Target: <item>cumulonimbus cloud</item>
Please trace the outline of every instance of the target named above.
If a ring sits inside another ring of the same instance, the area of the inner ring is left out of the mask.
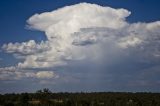
[[[2,49],[8,53],[12,53],[21,55],[25,56],[24,62],[20,62],[15,66],[20,69],[31,68],[52,68],[58,66],[62,66],[67,65],[67,61],[78,60],[83,61],[83,59],[89,59],[92,61],[96,61],[99,59],[105,58],[108,56],[108,52],[110,52],[109,57],[114,52],[112,56],[119,55],[119,53],[115,53],[116,50],[121,51],[124,53],[134,53],[138,52],[139,57],[144,57],[142,56],[151,57],[147,59],[160,58],[160,21],[149,23],[127,23],[126,18],[132,13],[125,9],[116,9],[109,7],[103,7],[95,4],[83,3],[74,5],[68,6],[49,12],[45,12],[40,14],[36,14],[32,16],[27,20],[28,26],[30,28],[45,32],[47,39],[47,41],[38,44],[33,40],[26,42],[12,44],[14,43],[4,44]],[[37,75],[41,78],[41,74],[48,76],[48,74],[40,73]]]

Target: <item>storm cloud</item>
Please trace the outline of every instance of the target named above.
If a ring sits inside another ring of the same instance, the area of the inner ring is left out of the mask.
[[[111,89],[116,90],[121,86],[119,90],[123,90],[127,89],[132,90],[133,87],[139,87],[138,91],[145,88],[145,87],[158,86],[159,80],[157,79],[148,79],[145,77],[154,77],[157,75],[155,74],[151,76],[149,74],[145,75],[143,74],[146,69],[150,74],[154,68],[154,73],[159,73],[158,69],[160,58],[160,21],[153,22],[149,23],[141,23],[143,22],[131,23],[127,22],[126,19],[132,13],[124,8],[116,9],[109,7],[105,7],[95,4],[83,3],[73,5],[64,7],[50,12],[38,13],[30,17],[27,21],[27,26],[29,29],[33,29],[45,32],[46,39],[48,40],[37,43],[33,40],[28,41],[20,43],[21,42],[5,44],[1,47],[4,52],[13,54],[17,59],[21,58],[24,60],[13,66],[0,68],[0,80],[4,79],[7,77],[15,75],[9,70],[15,70],[13,73],[18,72],[22,74],[20,78],[42,78],[43,80],[46,78],[52,78],[55,82],[55,88],[57,87],[63,86],[64,83],[67,84],[66,89],[71,89],[67,86],[71,86],[72,90],[81,90],[85,89],[86,91],[89,89],[95,90],[99,89],[100,90]],[[84,88],[80,87],[75,88],[75,86],[80,86],[84,84]],[[41,81],[46,83],[48,79],[44,80],[46,81]],[[97,88],[98,85],[101,88]]]

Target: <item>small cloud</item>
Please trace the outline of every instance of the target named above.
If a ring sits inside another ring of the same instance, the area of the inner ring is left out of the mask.
[[[35,79],[33,78],[42,79],[49,79],[54,78],[56,79],[60,77],[57,75],[52,71],[43,71],[33,72],[36,70],[24,70],[17,67],[11,67],[13,66],[9,67],[0,68],[0,80],[19,80],[25,78],[31,78]]]
[[[41,79],[45,78],[49,79],[55,77],[55,76],[54,72],[50,71],[40,71],[36,73],[36,77],[39,78],[43,78]]]
[[[31,40],[27,42],[18,43],[14,43],[4,44],[2,47],[2,49],[8,53],[14,53],[24,55],[30,55],[38,53],[41,53],[46,51],[50,49],[50,47],[47,41],[45,42],[41,41],[43,42],[37,43],[33,40]]]

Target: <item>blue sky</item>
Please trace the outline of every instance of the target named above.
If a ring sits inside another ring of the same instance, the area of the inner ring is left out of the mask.
[[[159,8],[160,1],[156,0],[112,0],[51,0],[39,1],[29,0],[25,1],[19,0],[7,0],[3,1],[0,1],[0,12],[1,16],[0,25],[0,69],[1,73],[0,80],[0,93],[11,92],[21,92],[25,91],[32,92],[42,88],[47,87],[54,91],[144,91],[159,92],[160,82],[160,78],[158,77],[160,74],[159,67],[160,69],[160,48],[159,44],[160,32],[160,26],[159,22],[160,18],[160,13]],[[68,12],[66,6],[71,6],[67,8],[72,12]],[[101,7],[109,7],[112,9],[105,8],[101,9]],[[41,13],[45,13],[48,12],[46,16]],[[75,18],[74,16],[82,17],[80,18]],[[84,12],[80,10],[84,8]],[[38,12],[37,16],[34,15]],[[109,11],[104,13],[103,11]],[[59,10],[60,7],[62,11]]]

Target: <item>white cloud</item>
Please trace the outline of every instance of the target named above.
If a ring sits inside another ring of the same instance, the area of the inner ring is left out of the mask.
[[[85,3],[82,3],[74,5],[70,6],[67,6],[63,8],[50,12],[46,12],[41,14],[36,14],[31,17],[27,22],[29,23],[30,27],[38,30],[45,31],[48,38],[57,37],[63,36],[63,38],[66,34],[70,34],[77,31],[81,28],[94,27],[106,27],[106,26],[110,28],[118,28],[123,26],[128,23],[124,21],[126,17],[130,15],[130,12],[124,9],[115,9],[108,7],[104,7],[94,4]]]
[[[128,33],[125,37],[121,37],[118,41],[118,45],[123,49],[128,50],[131,54],[137,54],[141,56],[141,58],[144,57],[149,60],[146,61],[151,61],[149,62],[156,60],[156,61],[159,60],[158,54],[159,56],[160,52],[160,23],[158,20],[157,22],[145,23],[138,23],[130,24],[130,25],[126,30],[127,34]]]
[[[36,72],[28,70],[19,70],[18,68],[14,67],[7,67],[3,68],[0,68],[0,80],[18,80],[22,78],[30,78],[45,79],[58,78],[59,76],[52,71],[38,71]]]
[[[40,53],[50,49],[50,46],[48,42],[47,41],[45,42],[42,41],[42,42],[38,44],[33,40],[31,40],[27,42],[17,43],[12,44],[14,43],[5,44],[2,46],[2,50],[3,49],[8,53],[19,53],[24,55],[28,55],[33,54]]]
[[[18,71],[20,70],[15,70],[15,67],[13,71],[13,69],[9,67],[10,68],[3,68],[5,69],[1,68],[0,71],[0,80],[17,80],[25,77],[25,76],[24,72]]]
[[[132,13],[125,9],[116,9],[108,7],[104,7],[94,4],[85,3],[81,3],[76,5],[68,6],[52,11],[34,15],[27,20],[29,29],[31,28],[45,32],[47,39],[45,42],[37,43],[33,40],[27,42],[19,43],[14,43],[4,44],[2,48],[4,50],[8,53],[16,54],[16,57],[19,58],[23,57],[25,61],[17,63],[16,68],[22,69],[29,68],[48,68],[67,65],[67,60],[79,60],[83,61],[83,59],[94,61],[106,58],[106,60],[108,59],[108,62],[112,62],[108,58],[115,58],[116,56],[127,52],[132,54],[141,55],[138,57],[144,56],[152,58],[156,57],[160,55],[160,21],[149,23],[127,23],[126,18]],[[42,72],[25,74],[25,76],[35,76],[38,78],[50,78],[54,77],[54,73],[46,71]],[[139,54],[135,53],[139,52]]]
[[[48,78],[49,79],[55,77],[55,75],[53,71],[39,71],[41,72],[37,72],[36,75],[37,78]]]
[[[14,72],[16,69],[16,67],[12,66],[10,67],[6,67],[0,68],[0,72],[5,71],[9,72],[8,71]]]
[[[75,34],[73,33],[79,32],[81,28],[87,28],[98,27],[96,28],[102,27],[114,29],[118,29],[128,25],[126,21],[125,22],[125,17],[129,16],[130,12],[124,9],[115,9],[108,7],[102,7],[95,4],[81,3],[79,4],[65,7],[51,12],[47,12],[40,14],[36,14],[27,20],[29,28],[33,28],[45,32],[47,37],[48,41],[40,43],[41,44],[36,44],[36,42],[32,40],[27,42],[11,44],[13,43],[11,43],[3,45],[3,49],[9,53],[16,53],[15,57],[20,58],[25,58],[25,62],[18,63],[18,67],[23,68],[37,68],[41,67],[42,68],[59,66],[60,65],[65,65],[67,64],[65,60],[69,60],[84,59],[84,57],[87,57],[85,52],[86,48],[77,47],[72,44],[76,43],[74,37],[71,37]],[[97,39],[98,39],[96,35],[93,37],[89,37],[84,39],[83,43],[89,43],[93,42]],[[26,57],[19,55],[17,53],[27,55]],[[89,39],[86,42],[85,39]]]
[[[121,39],[121,41],[117,44],[121,47],[124,48],[128,48],[129,46],[133,47],[140,44],[142,42],[141,39],[138,38],[133,36],[128,36],[126,37]]]

